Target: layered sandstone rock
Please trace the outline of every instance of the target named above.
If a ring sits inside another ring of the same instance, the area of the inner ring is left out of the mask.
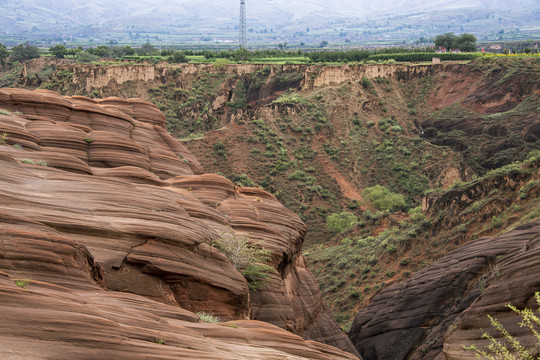
[[[327,345],[304,340],[299,336],[329,344],[354,353],[354,348],[333,319],[300,252],[306,228],[296,215],[279,204],[273,196],[258,189],[238,188],[221,176],[205,174],[195,158],[164,130],[164,117],[154,105],[140,100],[111,98],[98,101],[80,97],[64,98],[52,92],[0,88],[0,133],[5,133],[0,150],[0,312],[3,318],[0,345],[1,358],[67,358],[153,358],[256,359],[297,358],[336,359],[357,357]],[[250,291],[246,280],[223,254],[210,244],[226,232],[244,236],[272,252],[270,281],[261,288]],[[230,323],[217,325],[198,323],[197,311],[210,312]],[[263,320],[268,323],[248,321],[243,319]]]
[[[510,303],[520,307],[535,307],[534,292],[540,290],[540,280],[537,275],[540,268],[540,219],[508,233],[495,237],[484,237],[473,241],[413,275],[406,281],[387,287],[374,297],[371,304],[357,315],[350,332],[351,339],[364,359],[475,359],[474,352],[464,350],[463,346],[476,345],[482,349],[487,340],[481,338],[483,331],[490,329],[491,335],[498,336],[490,324],[487,315],[496,317],[526,345],[532,342],[525,329],[517,331],[519,319],[505,306]]]

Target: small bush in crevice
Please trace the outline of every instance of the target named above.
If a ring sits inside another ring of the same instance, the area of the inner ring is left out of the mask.
[[[166,344],[166,338],[162,337],[155,337],[155,341],[157,344],[164,345]]]
[[[6,144],[6,142],[8,138],[8,134],[7,132],[3,132],[1,136],[0,137],[0,145],[2,145]]]
[[[208,323],[219,323],[222,321],[219,319],[220,318],[215,316],[211,313],[207,313],[203,311],[201,311],[196,313],[199,317],[201,321]]]
[[[20,162],[26,164],[32,164],[32,165],[36,163],[33,160],[26,158],[22,159],[21,158]]]
[[[16,285],[21,288],[26,289],[26,288],[31,282],[31,280],[21,279],[17,279],[19,280],[15,280],[15,285]]]
[[[220,250],[231,262],[240,273],[246,278],[250,289],[257,289],[265,285],[270,276],[270,272],[274,269],[264,263],[271,261],[271,251],[254,244],[250,243],[248,235],[236,235],[233,230],[221,233],[220,238],[214,240],[211,245]]]

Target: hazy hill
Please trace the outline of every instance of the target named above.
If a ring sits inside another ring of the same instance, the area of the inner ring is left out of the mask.
[[[239,2],[233,1],[226,2],[214,0],[202,2],[192,2],[185,0],[173,2],[161,0],[152,1],[148,0],[136,0],[132,1],[120,0],[95,0],[83,3],[73,0],[54,0],[50,1],[36,0],[21,2],[13,0],[7,0],[5,6],[11,10],[32,12],[36,15],[26,20],[34,21],[42,17],[53,15],[76,21],[81,24],[93,25],[145,17],[158,18],[170,23],[178,16],[189,16],[188,21],[200,19],[224,19],[237,21]],[[301,0],[297,1],[273,0],[264,0],[253,3],[247,2],[248,13],[250,18],[260,21],[270,21],[276,17],[284,16],[299,19],[309,18],[314,16],[329,17],[367,17],[375,15],[401,15],[424,11],[445,11],[463,9],[517,11],[524,10],[538,10],[538,2],[531,0],[522,0],[511,2],[496,0],[453,1],[445,0],[432,1],[420,0],[383,0],[375,3],[371,1],[363,0],[358,1],[346,0],[335,3],[321,0]]]
[[[264,0],[247,3],[248,27],[253,30],[250,36],[253,42],[303,41],[316,42],[323,37],[330,41],[345,37],[357,42],[370,40],[372,32],[376,39],[388,38],[409,40],[449,31],[466,31],[487,35],[503,29],[507,32],[519,28],[523,31],[533,30],[539,19],[540,4],[533,0],[520,0],[512,3],[498,0],[453,1],[445,0],[432,1],[420,0],[384,0],[377,2],[344,0],[337,3],[319,0],[286,1],[282,0]],[[234,41],[239,10],[239,2],[213,0],[202,2],[151,0],[94,0],[90,2],[81,2],[73,0],[34,0],[22,2],[14,0],[5,0],[3,6],[5,16],[0,20],[0,41],[15,42],[30,39],[40,40],[115,39],[119,41],[143,42],[148,35],[162,34],[153,42],[181,43],[199,41],[205,36],[214,41],[218,35]],[[177,38],[171,35],[188,36],[184,38]]]

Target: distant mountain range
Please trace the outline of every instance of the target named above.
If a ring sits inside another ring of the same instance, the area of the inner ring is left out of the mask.
[[[354,41],[384,39],[406,41],[448,31],[471,32],[486,36],[493,33],[513,31],[517,29],[535,34],[540,30],[540,2],[536,0],[520,0],[514,1],[488,0],[381,0],[376,2],[364,0],[344,0],[333,2],[326,0],[260,0],[256,2],[247,0],[248,27],[252,41],[265,43],[288,42],[316,42],[323,38],[333,42],[346,39]],[[148,37],[159,37],[155,41],[189,42],[234,40],[236,35],[240,1],[227,1],[209,0],[205,2],[152,0],[97,0],[87,1],[63,0],[2,0],[3,15],[0,19],[0,41],[16,42],[24,39],[46,41],[116,40],[122,42],[142,42]]]

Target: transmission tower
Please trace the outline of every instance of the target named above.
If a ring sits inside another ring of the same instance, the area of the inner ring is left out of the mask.
[[[246,24],[246,7],[245,0],[240,0],[240,16],[239,37],[239,44],[240,48],[247,49],[247,45]]]

